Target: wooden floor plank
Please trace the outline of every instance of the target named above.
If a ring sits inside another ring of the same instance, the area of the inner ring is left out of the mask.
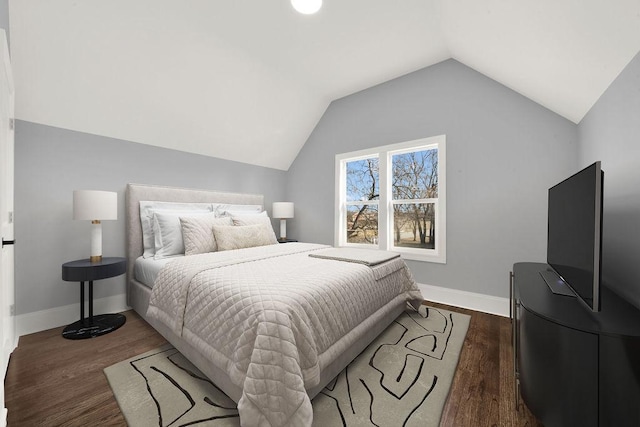
[[[476,426],[523,427],[543,427],[523,404],[519,411],[515,411],[513,391],[513,365],[511,348],[510,319],[488,314],[435,303],[428,303],[434,306],[470,315],[471,319],[469,328],[461,354],[457,372],[454,378],[448,400],[444,407],[441,423],[441,427]]]
[[[167,341],[134,312],[128,311],[125,325],[110,334],[87,340],[68,340],[61,337],[63,327],[21,337],[17,349],[12,353],[5,383],[5,405],[8,410],[8,426],[85,426],[102,425],[121,426],[126,425],[102,370],[110,365],[158,347]]]
[[[128,310],[126,325],[111,333],[94,339],[73,341],[61,337],[63,327],[21,337],[18,348],[12,354],[5,382],[5,405],[8,410],[8,426],[122,426],[126,425],[103,373],[105,367],[158,347],[166,342],[159,334],[134,312]],[[513,368],[509,319],[473,311],[434,303],[430,305],[471,315],[471,321],[449,397],[443,411],[441,426],[463,427],[468,426],[541,426],[523,404],[516,412],[513,396]]]

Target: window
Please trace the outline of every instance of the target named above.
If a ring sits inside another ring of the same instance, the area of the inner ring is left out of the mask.
[[[368,247],[401,252],[404,258],[442,263],[446,263],[445,135],[349,153],[336,155],[336,246]]]

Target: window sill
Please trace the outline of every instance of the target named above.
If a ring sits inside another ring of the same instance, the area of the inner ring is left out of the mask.
[[[446,264],[446,257],[441,255],[415,254],[417,253],[410,252],[394,249],[393,252],[399,252],[404,260],[408,260],[426,262],[442,264]]]
[[[435,263],[442,264],[446,264],[446,255],[440,255],[419,253],[418,249],[413,251],[394,247],[387,250],[391,252],[400,253],[402,258],[406,260]],[[345,244],[343,245],[336,245],[336,247],[349,248],[357,248],[369,250],[384,250],[376,245],[354,244]]]

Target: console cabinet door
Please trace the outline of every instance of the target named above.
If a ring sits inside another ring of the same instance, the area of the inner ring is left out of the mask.
[[[598,336],[562,326],[538,316],[521,305],[519,309],[519,337],[518,367],[521,393],[530,410],[547,427],[560,426],[564,427],[575,426],[585,427],[598,425]]]
[[[600,335],[600,426],[633,427],[640,427],[640,337],[616,337]]]

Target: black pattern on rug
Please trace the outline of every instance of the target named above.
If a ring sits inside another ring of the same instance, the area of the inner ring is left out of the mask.
[[[408,308],[368,347],[313,399],[314,426],[437,426],[453,377],[469,321],[466,315],[423,306],[417,311]],[[129,426],[239,426],[239,417],[235,402],[230,399],[173,347],[168,346],[104,369]]]
[[[155,405],[157,423],[150,419],[148,425],[155,425],[163,427],[201,425],[206,422],[229,418],[239,418],[236,404],[221,391],[212,381],[207,378],[174,348],[170,347],[130,361],[131,368],[142,377],[146,386],[146,391]],[[179,406],[180,408],[169,416],[162,408]],[[162,376],[166,381],[159,380],[155,376]],[[199,397],[193,396],[191,390]]]
[[[336,414],[332,417],[341,422],[330,424],[344,426],[363,425],[362,420],[366,417],[371,425],[408,425],[436,387],[439,380],[438,373],[425,369],[425,363],[429,358],[441,361],[445,356],[454,327],[453,313],[422,306],[420,312],[407,311],[390,325],[386,331],[320,393],[332,401]],[[395,424],[390,424],[387,415],[389,408],[393,408]],[[392,364],[386,363],[391,359],[401,362]],[[367,359],[367,367],[362,366],[363,359]],[[319,397],[314,400],[314,409],[318,399],[323,398]],[[379,373],[372,375],[372,371]],[[405,408],[397,412],[398,408]]]

